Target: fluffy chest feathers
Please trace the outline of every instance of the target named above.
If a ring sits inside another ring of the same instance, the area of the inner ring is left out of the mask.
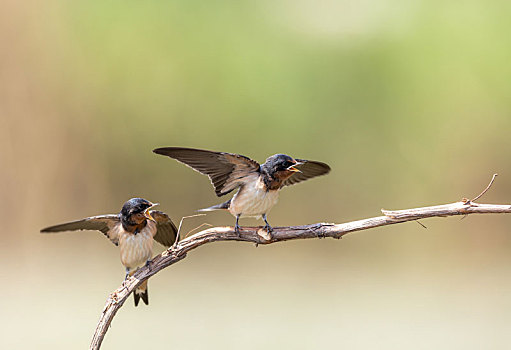
[[[235,216],[239,215],[243,217],[259,216],[268,212],[278,201],[278,190],[273,190],[267,191],[267,190],[261,178],[258,175],[256,180],[247,182],[232,199],[229,208],[230,213]]]
[[[151,258],[153,245],[153,238],[156,233],[156,224],[152,221],[148,220],[146,226],[141,231],[136,234],[131,233],[124,230],[120,224],[118,228],[119,232],[119,243],[121,259],[122,264],[127,268],[132,269],[144,264],[148,260]]]

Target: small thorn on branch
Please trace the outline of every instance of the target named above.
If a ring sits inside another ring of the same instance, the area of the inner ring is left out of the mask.
[[[427,229],[427,226],[426,226],[418,220],[415,220],[417,223],[425,229]]]
[[[493,183],[495,179],[498,175],[496,172],[495,175],[494,173],[490,182],[486,188],[477,196],[471,200],[467,201],[466,203],[474,202],[480,198],[489,190]]]

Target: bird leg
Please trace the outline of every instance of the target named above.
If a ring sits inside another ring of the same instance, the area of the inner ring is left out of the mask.
[[[127,266],[125,270],[126,271],[125,280],[127,280],[129,276],[129,274],[130,270]]]
[[[268,222],[266,216],[266,214],[263,214],[262,217],[266,225],[264,226],[264,230],[265,228],[271,239],[271,234],[273,231],[273,229]]]
[[[240,231],[239,221],[240,215],[238,215],[237,214],[236,219],[234,230],[235,232],[238,236],[239,237],[241,236]]]

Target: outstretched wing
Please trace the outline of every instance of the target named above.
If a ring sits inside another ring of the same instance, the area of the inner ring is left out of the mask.
[[[302,164],[294,166],[302,172],[295,172],[293,175],[283,182],[283,186],[287,186],[292,185],[299,182],[307,180],[314,177],[324,175],[330,172],[331,168],[327,164],[320,162],[316,161],[312,161],[300,159],[295,159]]]
[[[166,247],[170,247],[175,241],[177,236],[177,228],[173,223],[168,215],[160,211],[152,210],[154,211],[150,211],[150,215],[154,218],[157,224],[157,231],[154,239],[159,243]]]
[[[66,231],[87,230],[96,230],[100,231],[116,245],[118,245],[118,230],[114,228],[120,221],[120,217],[116,214],[109,214],[103,215],[90,217],[75,221],[70,222],[48,227],[41,230],[41,233],[50,233]]]
[[[241,155],[222,152],[218,152],[196,149],[176,147],[166,147],[153,150],[154,153],[167,156],[175,159],[187,165],[195,170],[208,176],[215,189],[217,196],[222,196],[244,184],[248,177],[259,172],[259,163],[247,157]]]

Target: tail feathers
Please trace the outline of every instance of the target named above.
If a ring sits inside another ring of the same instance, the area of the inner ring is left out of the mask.
[[[148,293],[147,280],[140,285],[140,286],[136,288],[133,294],[134,296],[134,300],[135,306],[137,306],[141,298],[145,304],[148,305],[149,301],[148,297]]]
[[[201,209],[199,209],[198,212],[204,212],[216,210],[227,209],[229,208],[231,200],[226,201],[226,202],[219,204],[207,208]]]

